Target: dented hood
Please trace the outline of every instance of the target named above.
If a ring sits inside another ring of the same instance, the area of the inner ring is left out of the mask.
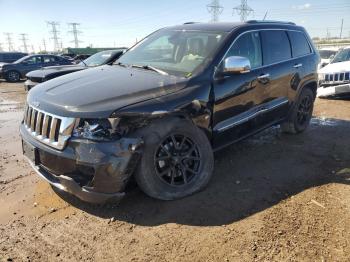
[[[115,111],[123,107],[133,104],[165,95],[179,90],[186,86],[188,79],[181,77],[162,75],[155,72],[142,69],[132,68],[127,68],[115,65],[111,66],[108,65],[85,70],[62,76],[38,85],[30,91],[27,98],[27,102],[41,110],[57,115],[67,117],[91,118],[100,117],[108,117]]]

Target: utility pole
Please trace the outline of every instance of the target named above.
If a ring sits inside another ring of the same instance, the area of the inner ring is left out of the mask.
[[[59,30],[58,32],[57,28],[59,25],[59,23],[54,21],[48,21],[47,23],[50,27],[51,25],[52,30],[50,31],[52,34],[52,38],[50,39],[53,39],[54,43],[54,50],[56,53],[59,49],[59,36],[58,38]]]
[[[251,15],[254,11],[251,7],[248,6],[247,1],[248,0],[241,0],[241,4],[240,5],[233,8],[233,13],[237,12],[236,13],[241,16],[240,17],[241,22],[245,22],[247,19],[247,17]]]
[[[220,4],[219,0],[212,0],[210,4],[207,5],[207,9],[210,14],[212,15],[211,22],[218,22],[219,20],[219,16],[223,11],[224,7],[220,5]]]
[[[340,40],[342,38],[343,26],[344,19],[342,19],[340,33]]]
[[[7,32],[3,34],[7,37],[6,38],[8,47],[8,51],[13,51],[14,47],[13,49],[12,33],[9,33]]]
[[[25,53],[28,53],[28,48],[27,43],[28,39],[26,38],[27,34],[24,33],[20,34],[21,38],[20,37],[20,42],[21,40],[23,44],[22,46]]]
[[[329,40],[330,39],[330,35],[329,28],[327,28],[326,31],[326,39]]]
[[[73,23],[68,23],[68,25],[72,26],[72,30],[68,32],[71,33],[72,33],[74,37],[74,40],[70,42],[74,42],[75,46],[75,48],[79,48],[79,42],[82,42],[78,40],[78,35],[81,34],[81,30],[80,32],[77,28],[78,25],[79,27],[80,23],[72,22]]]
[[[43,43],[44,51],[47,52],[46,41],[47,40],[43,39]]]

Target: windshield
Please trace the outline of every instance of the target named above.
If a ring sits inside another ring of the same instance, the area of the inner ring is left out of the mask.
[[[148,37],[124,54],[118,61],[119,63],[132,66],[150,66],[166,72],[166,73],[181,76],[189,77],[200,66],[206,63],[212,56],[226,35],[226,33],[222,32],[187,31],[184,30],[180,31],[160,30]]]
[[[345,61],[349,61],[350,59],[350,49],[344,49],[342,50],[338,53],[337,53],[331,63],[336,63]]]
[[[323,59],[329,59],[330,57],[335,55],[336,53],[336,51],[330,50],[319,50],[320,57]]]
[[[22,62],[28,58],[32,56],[25,56],[19,59],[12,63],[18,64],[16,63],[21,63]]]
[[[95,54],[86,59],[82,62],[81,61],[80,65],[85,65],[93,67],[95,66],[99,66],[104,64],[109,60],[113,53],[113,51],[104,51]]]

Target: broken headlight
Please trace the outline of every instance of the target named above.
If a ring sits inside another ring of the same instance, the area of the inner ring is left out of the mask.
[[[72,136],[78,138],[83,138],[98,141],[110,141],[119,137],[119,134],[117,130],[120,120],[119,118],[110,118],[106,119],[81,119],[78,126],[74,130]]]

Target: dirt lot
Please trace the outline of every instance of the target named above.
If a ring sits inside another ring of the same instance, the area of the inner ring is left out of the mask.
[[[23,103],[25,96],[22,85],[0,82],[0,261],[126,261],[350,261],[350,101],[332,100],[316,100],[315,117],[308,131],[299,136],[281,135],[279,128],[272,128],[259,135],[234,145],[216,154],[215,174],[208,188],[202,192],[186,199],[170,202],[157,201],[146,196],[135,187],[130,189],[126,197],[120,204],[97,208],[82,203],[64,194],[58,194],[46,183],[40,180],[31,170],[22,157],[18,127],[21,120]]]

